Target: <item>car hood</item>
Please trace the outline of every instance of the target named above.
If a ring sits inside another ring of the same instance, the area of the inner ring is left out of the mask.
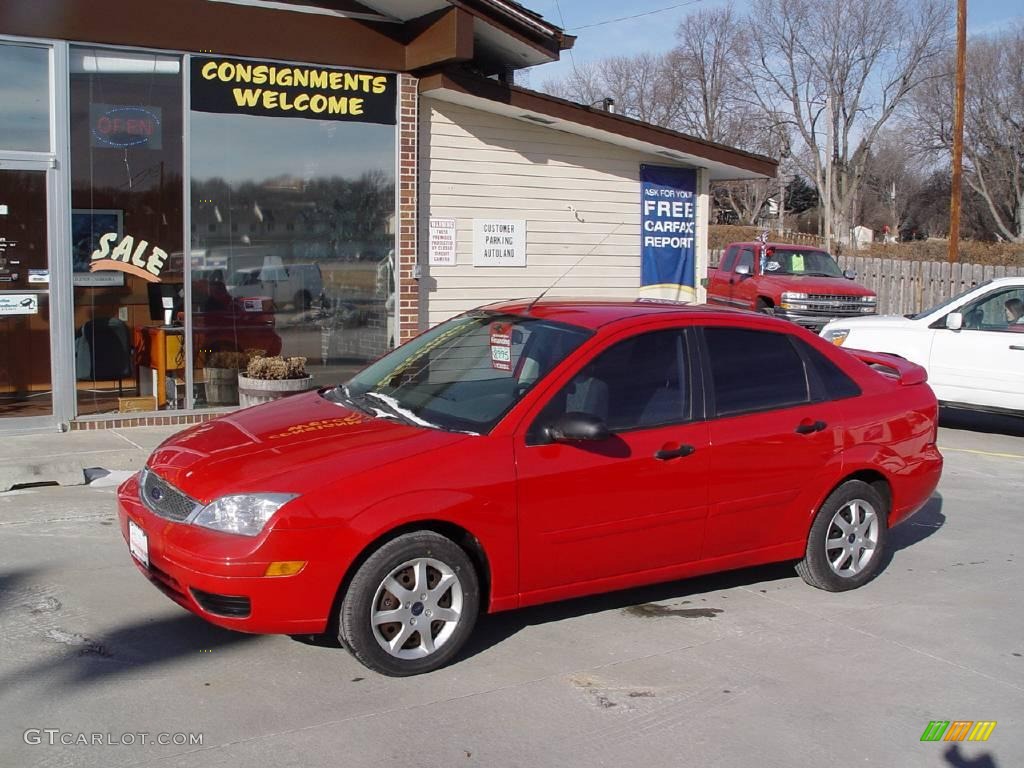
[[[772,276],[766,273],[760,280],[781,292],[788,291],[816,294],[852,296],[870,296],[876,294],[865,287],[844,277],[829,277],[794,275],[786,275]]]
[[[873,315],[864,317],[848,318],[841,318],[831,321],[825,328],[847,328],[851,329],[862,328],[882,329],[887,328],[910,328],[918,325],[918,321],[898,315]]]
[[[183,431],[161,444],[148,459],[148,466],[183,492],[205,504],[225,494],[251,492],[278,492],[303,493],[361,472],[468,439],[467,435],[408,425],[393,420],[366,415],[324,399],[321,392],[309,392],[233,413]]]

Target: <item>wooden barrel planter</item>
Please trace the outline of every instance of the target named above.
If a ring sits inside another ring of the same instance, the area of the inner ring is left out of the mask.
[[[237,405],[239,401],[238,385],[239,371],[233,368],[204,368],[205,391],[207,403],[211,405]]]
[[[241,373],[238,377],[238,391],[240,406],[248,407],[295,394],[307,391],[313,388],[311,375],[300,379],[256,379],[250,378]]]

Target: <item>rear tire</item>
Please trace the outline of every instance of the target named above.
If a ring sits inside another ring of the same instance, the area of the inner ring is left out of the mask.
[[[851,480],[842,484],[832,492],[819,509],[810,530],[804,557],[796,566],[797,573],[811,586],[831,592],[845,591],[859,587],[873,579],[882,567],[888,532],[888,511],[885,499],[870,485],[860,480]]]
[[[473,565],[466,553],[450,539],[430,531],[417,531],[399,536],[380,547],[359,567],[348,588],[341,605],[339,619],[339,640],[365,667],[389,676],[409,676],[432,671],[445,665],[459,652],[472,631],[479,609],[479,581]]]

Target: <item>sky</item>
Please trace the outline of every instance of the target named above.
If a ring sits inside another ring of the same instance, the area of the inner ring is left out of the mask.
[[[667,51],[674,45],[676,28],[687,15],[702,8],[712,8],[726,4],[722,0],[639,0],[519,0],[527,7],[543,15],[548,21],[564,28],[571,34],[579,35],[571,54],[563,51],[561,61],[530,69],[526,86],[537,89],[548,79],[561,80],[571,72],[573,58],[577,64],[617,54],[631,55],[646,51],[655,52]],[[1024,22],[1024,5],[1018,0],[967,0],[968,34],[980,34],[1003,30],[1011,21]],[[681,3],[681,7],[627,20],[601,24],[611,20],[666,8]],[[735,0],[734,5],[739,11],[749,6],[749,0]]]

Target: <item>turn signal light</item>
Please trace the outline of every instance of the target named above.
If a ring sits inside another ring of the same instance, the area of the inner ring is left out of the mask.
[[[302,570],[307,561],[276,561],[268,564],[264,575],[269,577],[284,576],[290,576],[295,574]]]

